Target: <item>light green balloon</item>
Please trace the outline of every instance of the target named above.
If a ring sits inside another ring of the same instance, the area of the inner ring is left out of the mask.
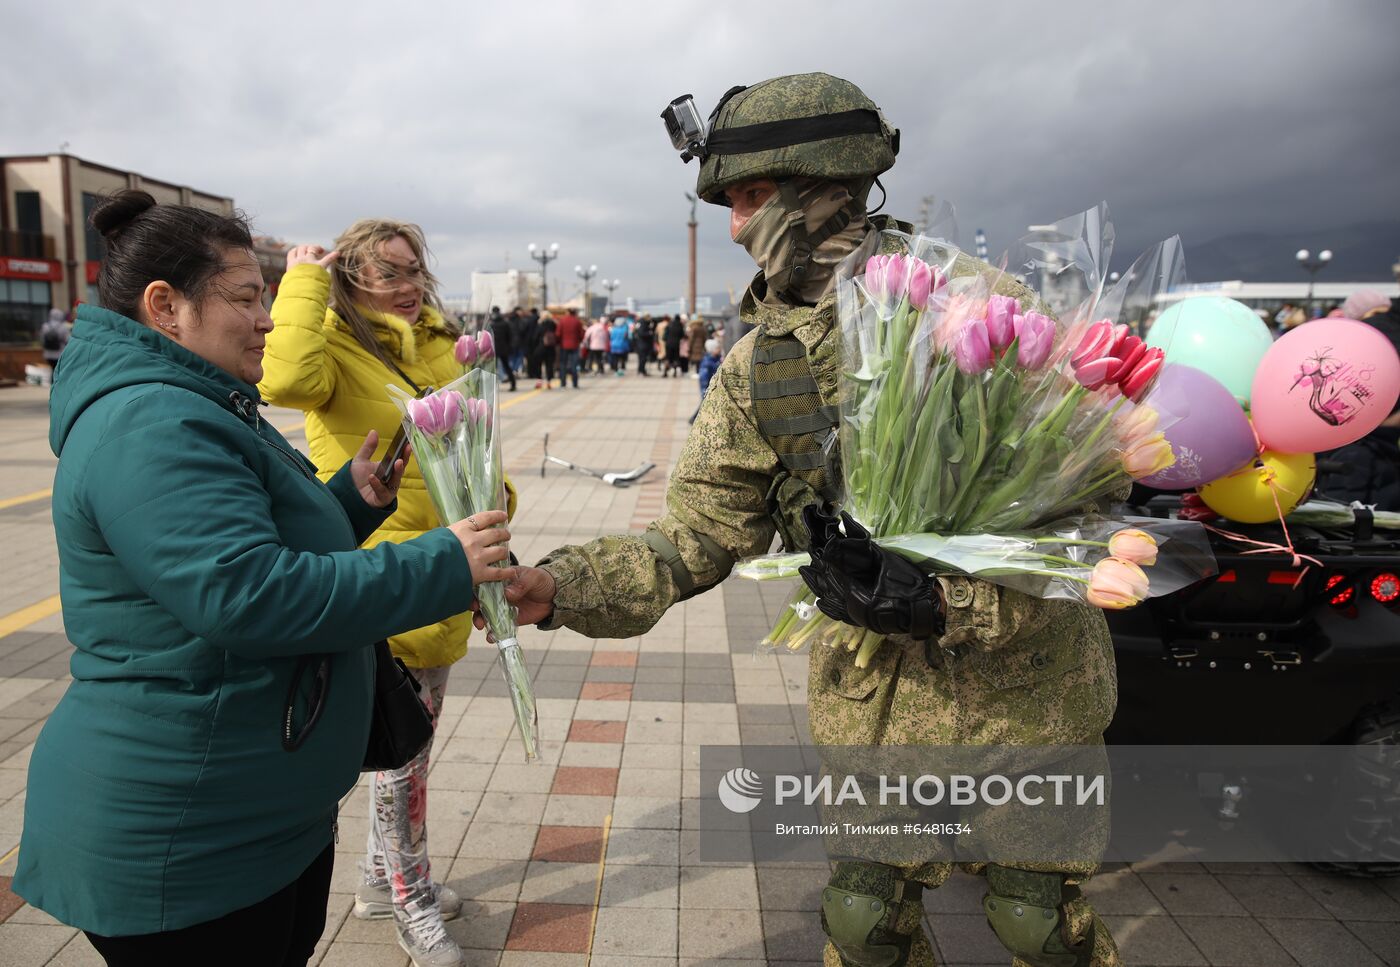
[[[1243,406],[1248,407],[1254,373],[1273,341],[1273,336],[1254,310],[1235,300],[1218,296],[1202,296],[1183,299],[1163,312],[1149,329],[1146,341],[1148,346],[1163,349],[1167,362],[1184,364],[1205,372],[1221,382]]]

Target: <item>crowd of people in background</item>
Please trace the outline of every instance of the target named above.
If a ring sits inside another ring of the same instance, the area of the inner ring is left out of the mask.
[[[494,305],[481,327],[491,332],[497,351],[499,377],[509,384],[508,391],[516,391],[521,370],[537,389],[553,389],[557,377],[559,388],[580,389],[580,375],[602,376],[611,373],[618,377],[626,375],[629,357],[636,356],[636,375],[649,377],[648,364],[659,364],[661,378],[692,376],[701,382],[701,397],[722,355],[723,327],[714,327],[700,317],[688,318],[681,314],[656,318],[651,315],[609,314],[585,322],[570,308],[557,316],[548,311],[515,307],[506,313]],[[706,371],[706,362],[713,356],[713,362]]]

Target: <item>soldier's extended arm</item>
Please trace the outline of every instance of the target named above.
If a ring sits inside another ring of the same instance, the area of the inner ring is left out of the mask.
[[[644,536],[603,536],[583,546],[566,546],[548,554],[540,565],[555,579],[554,613],[543,628],[564,626],[590,637],[628,637],[644,633],[677,601],[710,588],[725,578],[738,558],[767,552],[775,532],[767,497],[779,465],[775,453],[755,428],[748,385],[751,338],[738,344],[716,374],[666,491],[668,512],[648,527]]]

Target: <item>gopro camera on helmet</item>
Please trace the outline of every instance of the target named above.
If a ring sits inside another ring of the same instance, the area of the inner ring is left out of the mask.
[[[684,95],[673,100],[663,111],[661,115],[674,148],[680,152],[683,162],[687,162],[694,157],[702,157],[705,137],[705,125],[696,106],[692,95]]]

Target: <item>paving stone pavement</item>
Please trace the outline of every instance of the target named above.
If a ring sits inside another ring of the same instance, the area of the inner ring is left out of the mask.
[[[752,645],[783,606],[786,588],[733,581],[673,609],[651,632],[630,640],[590,641],[569,632],[522,631],[540,702],[543,762],[525,766],[492,652],[478,644],[452,671],[430,776],[429,837],[435,874],[466,899],[462,917],[448,926],[472,965],[511,967],[798,964],[819,962],[822,937],[816,913],[825,867],[758,863],[712,864],[699,860],[699,746],[704,743],[787,744],[807,740],[804,656],[752,656]],[[1302,866],[1169,864],[1109,867],[1086,887],[1132,965],[1327,965],[1400,965],[1400,881],[1343,880]],[[19,901],[8,889],[20,834],[27,762],[37,731],[67,686],[68,645],[57,609],[57,564],[46,496],[55,462],[47,447],[46,390],[0,389],[0,538],[12,561],[0,586],[0,967],[100,964],[84,937]],[[697,393],[694,380],[585,378],[582,391],[505,394],[506,464],[521,496],[512,545],[523,561],[603,533],[637,531],[662,508],[666,474],[679,452]],[[314,961],[327,967],[407,964],[390,925],[349,916],[366,819],[366,791],[359,787],[346,796],[326,930]],[[947,965],[1006,964],[1009,960],[980,915],[980,881],[960,875],[924,898],[930,931]],[[545,432],[552,452],[594,468],[624,470],[651,459],[659,466],[637,486],[621,490],[553,466],[540,475]],[[270,418],[281,427],[299,426],[300,413],[274,410]]]

